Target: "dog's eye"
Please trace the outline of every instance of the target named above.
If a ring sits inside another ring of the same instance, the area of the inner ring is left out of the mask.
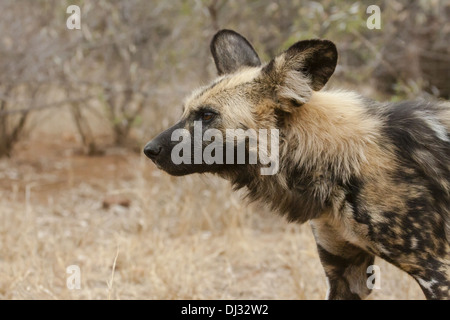
[[[212,120],[214,118],[215,114],[211,112],[206,112],[202,113],[201,117],[202,121],[203,121],[207,122]]]

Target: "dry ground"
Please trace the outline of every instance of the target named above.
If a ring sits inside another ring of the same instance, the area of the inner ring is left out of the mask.
[[[87,157],[79,155],[74,151],[75,141],[69,136],[38,134],[18,146],[13,158],[0,160],[0,299],[310,299],[323,299],[326,292],[325,278],[320,264],[311,232],[307,224],[301,226],[287,223],[282,219],[254,205],[247,207],[225,182],[210,176],[171,177],[157,170],[151,162],[140,155],[122,150],[109,149],[103,157]],[[376,260],[381,269],[381,289],[372,294],[371,299],[423,299],[423,295],[415,282],[407,275],[381,260]],[[77,264],[81,270],[81,290],[69,290],[66,285],[67,276],[66,267]],[[130,201],[123,206],[113,201]],[[107,209],[102,205],[105,200],[110,204]]]

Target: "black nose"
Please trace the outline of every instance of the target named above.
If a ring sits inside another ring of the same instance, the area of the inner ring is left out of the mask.
[[[162,148],[161,147],[158,143],[153,140],[152,139],[144,148],[144,154],[151,159],[155,159],[160,153]]]

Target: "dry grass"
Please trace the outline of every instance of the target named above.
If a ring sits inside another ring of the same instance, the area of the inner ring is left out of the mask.
[[[121,150],[110,150],[104,157],[90,158],[76,155],[71,148],[75,144],[70,137],[59,141],[57,136],[46,137],[42,135],[18,146],[14,159],[0,159],[0,299],[323,299],[326,292],[325,278],[317,254],[314,241],[308,225],[288,224],[281,218],[253,205],[248,207],[226,182],[210,176],[191,176],[175,178],[158,171],[150,161],[141,156]],[[418,286],[410,277],[382,261],[378,260],[381,270],[381,289],[372,294],[371,299],[422,299],[423,295]],[[68,290],[66,267],[77,264],[81,269],[81,290]],[[129,208],[113,204],[105,210],[101,202],[112,194],[130,200]]]

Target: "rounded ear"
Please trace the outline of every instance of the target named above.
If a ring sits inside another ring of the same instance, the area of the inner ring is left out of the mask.
[[[285,62],[287,67],[301,73],[310,79],[310,85],[313,90],[317,91],[322,89],[334,72],[337,62],[338,55],[336,47],[333,42],[326,40],[313,39],[313,40],[300,41],[291,46],[285,53]]]
[[[233,73],[243,66],[253,67],[257,67],[261,65],[261,62],[257,54],[251,44],[241,35],[231,30],[224,29],[215,34],[211,42],[210,47],[219,75],[228,74]]]

